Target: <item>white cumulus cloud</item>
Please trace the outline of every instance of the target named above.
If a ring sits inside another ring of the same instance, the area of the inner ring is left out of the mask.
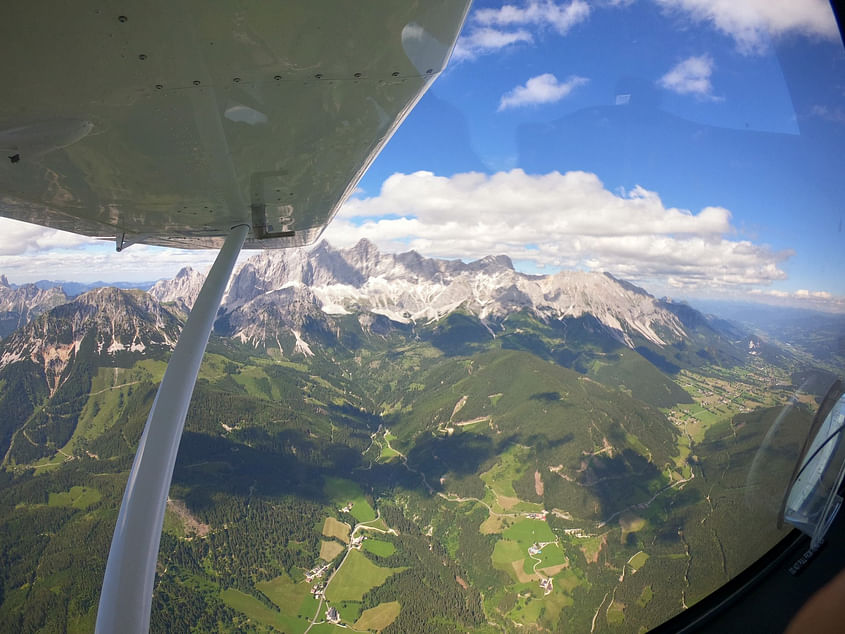
[[[510,108],[536,104],[544,104],[557,102],[569,95],[574,89],[587,83],[587,78],[576,76],[571,76],[561,83],[552,73],[547,73],[531,78],[523,85],[516,87],[501,97],[498,111]]]
[[[701,99],[718,100],[713,94],[713,87],[710,79],[713,68],[713,59],[708,55],[690,57],[678,63],[658,80],[658,84],[668,90],[684,95],[693,95]]]
[[[203,271],[210,266],[216,256],[216,250],[187,250],[138,245],[131,246],[118,254],[112,241],[104,241],[0,217],[0,272],[16,283],[32,282],[43,279],[86,282],[103,281],[148,281],[172,277],[185,265]]]
[[[481,28],[470,31],[466,36],[461,36],[457,43],[452,56],[453,60],[458,61],[466,59],[472,59],[480,55],[491,53],[518,43],[533,43],[533,37],[529,32],[523,29],[512,31],[503,31],[492,28]]]
[[[473,17],[474,21],[480,24],[498,26],[531,25],[552,28],[563,36],[575,25],[587,19],[590,13],[590,6],[584,0],[573,0],[568,3],[558,3],[548,0],[543,1],[530,1],[520,6],[507,4],[497,9],[488,8],[476,11]]]
[[[744,52],[755,52],[761,50],[770,36],[780,36],[790,33],[798,33],[815,37],[832,38],[838,37],[838,30],[829,2],[824,0],[655,0],[659,5],[688,15],[697,21],[709,22],[717,29],[734,39],[739,49]]]
[[[830,312],[845,313],[845,297],[835,295],[827,291],[817,291],[805,289],[800,289],[793,292],[776,289],[753,289],[749,292],[756,300],[768,303],[775,303],[795,307],[799,307]]]
[[[765,50],[770,39],[790,34],[796,34],[832,40],[838,38],[838,29],[828,0],[652,0],[669,13],[695,22],[706,23],[734,40],[738,49],[744,53],[757,53]],[[471,14],[465,32],[459,39],[453,56],[455,60],[471,59],[521,43],[532,43],[536,32],[552,31],[564,36],[575,26],[589,19],[593,8],[585,1],[555,2],[551,0],[528,0],[522,3],[506,4],[498,8],[480,8]],[[630,4],[631,0],[606,0],[602,5],[608,10]]]
[[[832,299],[832,294],[826,291],[812,291],[805,289],[800,289],[794,292],[797,297],[802,297],[818,299]]]
[[[452,58],[456,61],[473,59],[521,43],[534,43],[534,37],[529,28],[536,30],[553,30],[563,36],[575,25],[586,20],[590,13],[590,6],[583,0],[572,0],[567,3],[559,3],[548,0],[531,0],[520,5],[506,4],[499,8],[479,9],[471,15],[468,26],[457,42]]]
[[[538,267],[577,268],[609,272],[643,283],[655,281],[678,288],[720,288],[767,284],[787,277],[780,264],[793,254],[736,238],[729,210],[714,205],[695,212],[664,205],[659,195],[640,186],[618,194],[607,190],[595,174],[578,171],[532,175],[518,169],[489,175],[474,172],[445,177],[426,172],[395,174],[386,180],[378,196],[348,201],[325,235],[329,241],[345,247],[366,236],[388,251],[414,249],[428,256],[475,258],[502,253]]]
[[[0,218],[0,256],[21,255],[31,252],[74,247],[84,244],[94,244],[95,240],[67,232],[49,229],[36,225],[17,221],[5,218]]]

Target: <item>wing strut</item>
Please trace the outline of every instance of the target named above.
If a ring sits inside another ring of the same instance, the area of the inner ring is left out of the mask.
[[[128,480],[112,541],[101,594],[96,625],[96,633],[144,633],[148,631],[156,564],[167,497],[188,407],[211,329],[236,260],[249,230],[247,224],[232,228],[211,269],[173,352],[151,409]]]

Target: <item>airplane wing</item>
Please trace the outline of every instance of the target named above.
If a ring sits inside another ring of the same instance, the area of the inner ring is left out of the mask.
[[[390,136],[445,65],[467,11],[469,0],[369,0],[352,4],[326,0],[281,3],[262,0],[234,3],[201,1],[133,3],[120,7],[89,1],[61,3],[39,0],[9,4],[0,23],[2,98],[0,114],[0,215],[67,231],[116,240],[118,249],[135,242],[185,248],[220,248],[231,226],[249,224],[245,248],[271,248],[303,245],[315,241]]]
[[[174,349],[139,443],[115,527],[99,603],[96,632],[146,632],[165,504],[189,402],[216,312],[240,249],[306,245],[316,239],[399,124],[445,66],[467,12],[469,0],[369,0],[351,3],[329,0],[217,2],[156,0],[114,9],[88,0],[62,4],[37,0],[7,6],[0,24],[2,98],[0,115],[0,215],[91,236],[115,239],[118,250],[132,243],[221,249]]]

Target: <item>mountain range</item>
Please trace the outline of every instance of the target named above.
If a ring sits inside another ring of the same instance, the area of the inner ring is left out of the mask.
[[[715,328],[706,317],[689,306],[655,298],[642,289],[605,273],[565,272],[544,276],[518,273],[507,256],[490,256],[470,263],[423,257],[413,251],[396,255],[380,253],[370,241],[363,240],[350,249],[335,249],[324,241],[312,249],[265,252],[248,259],[233,276],[218,313],[215,334],[289,359],[359,355],[362,348],[397,347],[420,340],[449,356],[477,354],[491,349],[522,350],[620,389],[653,406],[670,407],[690,398],[672,377],[683,367],[699,367],[709,363],[735,365],[763,351],[777,356],[781,350],[763,346],[758,338],[734,330]],[[45,396],[49,401],[67,399],[69,386],[82,393],[99,366],[126,366],[145,358],[160,358],[175,345],[181,326],[202,285],[204,275],[185,268],[171,280],[158,281],[149,291],[97,288],[70,299],[58,288],[44,290],[31,285],[13,289],[8,283],[0,284],[0,300],[18,324],[30,319],[0,342],[0,378],[16,389],[2,397],[14,400],[23,419],[37,411]],[[63,422],[44,426],[39,453],[63,445],[71,435],[81,410],[74,406]],[[11,421],[0,430],[0,451],[8,451],[15,429]],[[28,456],[34,448],[18,442]]]
[[[327,346],[353,347],[358,339],[401,332],[405,338],[425,339],[451,353],[468,352],[495,340],[504,348],[523,349],[579,371],[606,373],[606,355],[624,347],[639,353],[628,357],[629,379],[602,377],[630,388],[634,374],[652,378],[639,384],[666,384],[667,379],[653,370],[672,373],[687,365],[698,366],[707,362],[734,363],[763,349],[760,339],[726,323],[708,318],[686,304],[655,298],[643,289],[605,273],[567,271],[545,276],[518,273],[507,256],[489,256],[473,262],[426,258],[417,253],[385,254],[365,239],[348,249],[336,249],[324,241],[313,248],[264,252],[249,259],[236,271],[220,306],[215,334],[265,349],[276,349],[283,356],[310,355]],[[84,337],[94,328],[92,348],[98,355],[123,355],[173,347],[182,321],[192,307],[205,276],[187,267],[171,279],[157,282],[147,291],[98,288],[70,299],[59,288],[41,289],[32,284],[16,288],[0,279],[0,304],[9,332],[0,349],[0,370],[25,358],[41,369],[49,391],[56,389],[73,353],[78,352]],[[681,394],[675,385],[666,385],[667,392]]]
[[[493,330],[509,315],[525,310],[544,321],[593,315],[613,337],[631,348],[641,339],[662,346],[688,337],[676,307],[608,274],[568,271],[546,276],[518,273],[507,256],[491,256],[472,262],[426,258],[413,251],[400,254],[381,254],[371,242],[363,240],[349,249],[333,249],[325,240],[310,251],[301,250],[269,251],[249,259],[234,275],[219,312],[227,318],[231,335],[245,341],[265,343],[271,333],[258,325],[269,310],[285,316],[289,328],[301,328],[306,318],[360,314],[380,315],[398,324],[431,324],[456,311],[476,317]],[[161,302],[176,302],[180,308],[192,306],[204,277],[192,269],[183,269],[174,279],[157,282],[148,292]]]
[[[329,322],[331,317],[353,314],[381,316],[397,324],[429,325],[456,311],[477,318],[491,329],[491,334],[511,315],[525,310],[544,321],[593,316],[612,337],[630,348],[643,341],[662,347],[689,337],[684,321],[695,327],[708,323],[703,315],[683,304],[655,298],[641,288],[606,273],[566,271],[544,276],[517,272],[508,256],[489,256],[473,262],[426,258],[413,251],[400,254],[383,254],[365,238],[349,249],[335,249],[324,240],[313,249],[270,251],[251,257],[235,272],[218,313],[229,325],[220,332],[254,343],[266,344],[272,332],[259,326],[269,310],[288,328],[299,329],[308,317]],[[10,285],[5,276],[0,277],[0,337],[4,337],[42,313],[72,300],[60,286],[45,288],[43,284]],[[189,312],[203,284],[205,275],[186,266],[172,279],[161,280],[150,286],[148,294],[180,315]]]
[[[652,627],[728,578],[757,556],[741,536],[751,529],[755,543],[768,544],[773,526],[738,513],[747,460],[794,391],[796,356],[731,323],[706,316],[686,304],[661,299],[607,273],[565,272],[543,276],[518,273],[505,255],[468,262],[382,253],[363,240],[350,249],[336,249],[324,242],[311,249],[260,253],[238,267],[222,302],[193,397],[171,487],[153,609],[153,630],[175,631],[309,630],[320,608],[303,581],[314,565],[332,564],[338,575],[325,596],[358,631],[378,629],[369,618],[381,613],[389,631],[452,631],[522,630],[613,631],[620,617]],[[0,557],[0,631],[91,631],[99,586],[128,470],[167,358],[204,281],[202,273],[185,269],[145,291],[97,288],[71,298],[61,290],[0,283],[0,300],[10,327],[0,346]],[[365,520],[375,532],[360,550],[344,558],[349,530]],[[785,427],[798,433],[810,419],[800,404]],[[766,474],[791,473],[792,463]]]

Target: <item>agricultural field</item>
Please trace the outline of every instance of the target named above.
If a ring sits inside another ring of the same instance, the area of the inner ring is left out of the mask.
[[[493,467],[479,476],[488,489],[484,500],[489,502],[494,511],[514,513],[524,511],[538,511],[542,509],[542,505],[521,501],[514,489],[514,481],[518,480],[526,471],[525,460],[530,451],[527,447],[515,446],[507,452],[502,454],[500,458]]]
[[[645,551],[640,551],[632,556],[627,562],[631,569],[635,571],[643,567],[650,556]]]
[[[495,545],[492,555],[492,561],[494,568],[505,571],[519,581],[516,570],[522,570],[522,565],[514,566],[514,563],[522,564],[527,556],[527,550],[523,550],[517,542],[506,540],[499,540]]]
[[[365,540],[363,543],[364,550],[381,557],[388,557],[394,553],[396,549],[393,543],[371,538]]]
[[[364,594],[372,588],[381,585],[390,576],[402,570],[402,568],[386,568],[380,567],[370,561],[367,557],[357,550],[350,550],[342,565],[332,579],[326,589],[326,598],[335,603],[346,601],[360,601]]]
[[[397,601],[383,603],[375,607],[363,611],[361,615],[354,624],[355,630],[364,630],[379,631],[385,628],[393,622],[399,614],[402,605]]]
[[[286,614],[296,614],[299,612],[304,600],[309,597],[309,588],[307,584],[303,583],[295,583],[288,575],[281,575],[271,580],[257,583],[255,587],[266,596]]]
[[[666,410],[668,418],[682,429],[695,442],[701,441],[709,427],[718,422],[732,419],[734,415],[751,411],[758,408],[785,404],[793,394],[778,385],[788,384],[788,375],[782,370],[759,361],[753,365],[728,369],[708,366],[702,373],[685,369],[680,371],[677,382],[694,401],[690,404],[680,404]]]
[[[362,603],[354,601],[346,601],[339,604],[332,604],[329,602],[323,602],[322,614],[324,615],[329,607],[333,607],[338,611],[340,618],[340,625],[345,628],[354,623],[359,619],[362,613]]]
[[[531,562],[531,569],[535,569],[541,573],[545,570],[558,568],[566,565],[568,561],[562,548],[556,543],[552,543],[544,546],[541,552],[534,556]],[[536,565],[534,560],[540,560]],[[526,561],[527,568],[529,561]]]
[[[351,529],[349,525],[336,519],[336,518],[329,516],[326,519],[323,525],[322,534],[327,537],[333,537],[348,545],[349,542],[349,536]]]
[[[646,607],[653,597],[653,592],[651,586],[647,584],[643,589],[640,596],[637,600],[638,605],[643,608]]]
[[[621,601],[613,600],[608,607],[606,613],[607,622],[611,625],[621,625],[625,619],[624,611],[626,606]]]
[[[241,591],[233,588],[229,588],[221,593],[221,598],[225,604],[235,610],[244,614],[250,619],[256,622],[269,627],[275,630],[284,630],[286,620],[281,613],[268,607],[256,598]]]
[[[276,612],[254,597],[234,589],[225,590],[221,597],[226,604],[253,619],[276,630],[284,632],[302,632],[317,611],[318,601],[309,593],[309,584],[302,582],[296,583],[284,574],[271,580],[255,583],[256,589],[269,599],[280,610]]]
[[[557,539],[546,521],[537,519],[521,519],[509,527],[502,533],[504,538],[517,542],[520,546],[526,550],[534,543],[553,542]]]
[[[376,519],[376,513],[357,484],[349,480],[333,477],[325,477],[324,491],[326,495],[337,508],[341,508],[351,504],[350,514],[359,522],[369,522]]]
[[[88,487],[78,486],[73,486],[68,492],[50,493],[48,500],[48,506],[65,506],[77,509],[86,509],[100,500],[101,496],[100,492],[96,489]]]
[[[319,557],[328,563],[333,560],[345,550],[344,546],[335,541],[329,541],[323,540],[321,542],[320,553]]]
[[[377,441],[380,447],[380,453],[378,459],[381,462],[386,462],[391,460],[400,456],[399,452],[391,446],[392,442],[397,440],[397,437],[391,433],[389,429],[385,429],[383,433],[383,438],[381,441]]]

